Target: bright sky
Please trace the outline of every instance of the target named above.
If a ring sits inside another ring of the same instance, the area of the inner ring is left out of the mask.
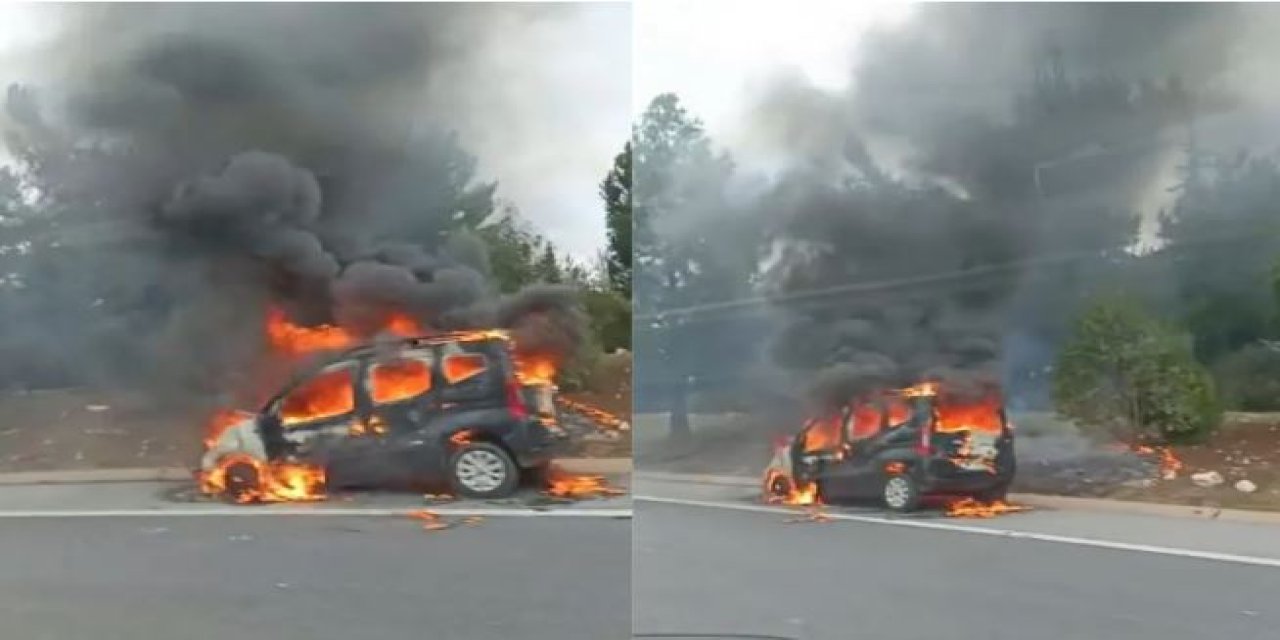
[[[870,26],[891,25],[909,16],[913,8],[909,2],[830,0],[639,0],[634,6],[635,39],[633,108],[638,114],[657,93],[677,92],[686,107],[703,120],[713,138],[731,147],[752,87],[781,71],[800,72],[818,87],[834,90],[846,89],[851,79],[857,40]]]

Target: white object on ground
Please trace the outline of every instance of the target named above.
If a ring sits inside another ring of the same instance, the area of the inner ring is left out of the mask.
[[[1206,471],[1197,473],[1191,475],[1191,479],[1194,484],[1201,487],[1212,487],[1222,484],[1226,481],[1221,474],[1216,471]]]

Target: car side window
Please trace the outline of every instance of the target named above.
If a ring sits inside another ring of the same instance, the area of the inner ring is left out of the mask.
[[[423,353],[370,364],[368,376],[368,389],[371,400],[377,404],[396,402],[416,397],[430,391],[432,384],[432,360],[429,354]]]
[[[279,410],[281,422],[286,428],[319,420],[348,414],[354,410],[355,400],[353,381],[353,365],[347,364],[325,370],[298,385],[282,399]]]
[[[902,426],[910,422],[912,415],[912,408],[907,402],[900,398],[894,397],[889,397],[884,400],[886,428],[893,429]]]
[[[857,402],[851,409],[848,420],[848,438],[851,442],[871,437],[879,433],[882,427],[882,418],[881,413],[876,405],[870,402]]]
[[[446,382],[451,385],[459,385],[478,378],[488,369],[488,359],[482,354],[478,353],[456,352],[445,356],[442,363],[443,374]]]

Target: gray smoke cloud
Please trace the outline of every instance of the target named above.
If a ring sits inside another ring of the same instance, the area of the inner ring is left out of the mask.
[[[1165,206],[1192,128],[1205,147],[1266,146],[1280,141],[1275,128],[1255,125],[1280,113],[1279,85],[1261,69],[1279,51],[1267,31],[1280,24],[1280,10],[1265,5],[1151,4],[943,4],[922,5],[911,20],[872,32],[859,42],[847,92],[827,92],[794,75],[777,77],[754,101],[746,137],[754,165],[772,168],[771,187],[758,205],[772,220],[773,255],[765,281],[783,327],[772,352],[776,364],[813,374],[812,396],[824,398],[872,386],[943,377],[956,381],[1005,379],[1013,395],[1033,395],[1018,376],[1047,364],[1083,297],[1115,280],[1114,264],[1134,245],[1152,241],[1156,207]]]
[[[146,7],[126,5],[69,5],[58,8],[62,33],[29,77],[7,91],[5,139],[39,196],[36,206],[59,212],[61,228],[44,238],[53,276],[31,284],[40,311],[59,310],[66,328],[35,327],[36,317],[21,317],[5,329],[14,343],[27,340],[107,379],[120,374],[119,355],[164,379],[218,388],[252,348],[227,345],[216,358],[193,358],[192,340],[254,344],[243,337],[259,331],[265,305],[280,305],[302,323],[332,322],[370,333],[392,312],[411,314],[431,329],[469,328],[495,319],[522,330],[521,314],[494,312],[509,307],[492,286],[483,244],[460,228],[491,216],[495,186],[476,177],[476,162],[447,128],[465,114],[431,111],[447,87],[431,83],[440,76],[476,83],[503,82],[501,77],[473,77],[466,72],[475,42],[499,41],[490,28],[516,29],[563,11],[550,7],[425,5],[159,5]],[[539,316],[577,322],[573,296],[535,294]],[[564,333],[579,339],[580,327],[555,328],[551,343],[570,349]],[[53,335],[78,331],[93,335],[58,341]],[[85,294],[101,301],[86,312]],[[534,59],[522,73],[538,72]]]

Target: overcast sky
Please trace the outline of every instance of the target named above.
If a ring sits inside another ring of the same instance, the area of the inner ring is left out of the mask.
[[[456,124],[465,146],[479,157],[482,176],[500,181],[500,197],[513,201],[541,232],[582,260],[591,260],[605,245],[604,214],[597,187],[630,133],[631,8],[623,2],[580,4],[575,11],[557,12],[555,19],[534,22],[517,30],[503,30],[501,42],[476,57],[473,68],[490,77],[517,78],[511,82],[477,84],[454,95],[463,114],[504,114],[499,118],[461,118]],[[23,53],[56,35],[50,5],[0,3],[0,86],[32,76],[40,59]],[[529,69],[531,60],[537,61],[540,74],[512,74],[512,70]],[[520,123],[513,120],[512,113],[519,113]]]
[[[913,6],[905,2],[830,0],[640,0],[634,5],[635,49],[633,107],[638,114],[655,95],[665,92],[677,92],[685,106],[706,123],[709,132],[717,141],[732,148],[740,135],[744,109],[750,104],[751,88],[779,73],[801,73],[818,87],[835,91],[849,87],[858,37],[874,25],[891,25],[909,16]]]

